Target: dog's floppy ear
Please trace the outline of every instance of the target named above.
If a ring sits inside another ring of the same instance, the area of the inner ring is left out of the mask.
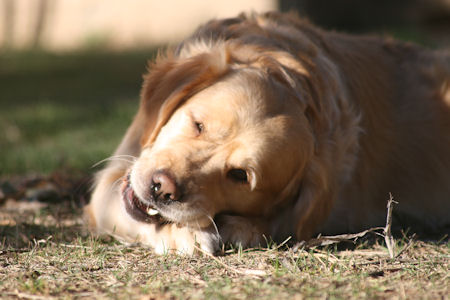
[[[352,108],[343,92],[342,84],[335,66],[325,58],[319,55],[308,61],[297,59],[285,53],[272,52],[269,57],[274,60],[269,63],[265,60],[264,65],[270,67],[271,75],[292,89],[292,94],[297,97],[308,121],[312,140],[311,151],[307,151],[307,156],[305,164],[287,186],[287,191],[295,190],[294,185],[300,185],[300,191],[294,202],[293,214],[296,238],[300,240],[309,238],[317,231],[327,218],[338,194],[340,185],[349,179],[352,173],[358,150],[358,136],[360,132],[359,121],[360,117]],[[308,147],[303,139],[301,147]],[[285,196],[293,193],[284,191]]]
[[[151,67],[151,71],[144,78],[144,82],[141,95],[140,113],[146,116],[146,120],[145,129],[141,137],[141,145],[149,144],[153,142],[161,129],[176,109],[190,97],[201,90],[209,86],[228,71],[228,61],[227,52],[224,47],[213,47],[209,52],[201,53],[192,57],[184,58],[178,58],[171,55],[161,59],[160,57]]]
[[[337,180],[332,176],[338,176],[338,174],[333,175],[333,171],[329,169],[330,165],[321,161],[320,156],[315,156],[308,164],[302,177],[300,192],[294,206],[295,232],[297,240],[305,240],[311,237],[320,227],[328,216],[333,205],[337,194]]]

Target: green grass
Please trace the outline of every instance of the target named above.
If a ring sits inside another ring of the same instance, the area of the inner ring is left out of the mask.
[[[0,132],[0,175],[28,173],[48,173],[62,167],[86,171],[96,162],[110,155],[119,142],[131,120],[138,106],[139,92],[146,66],[146,61],[154,55],[154,50],[130,52],[128,53],[82,52],[60,55],[36,52],[14,53],[0,53]]]

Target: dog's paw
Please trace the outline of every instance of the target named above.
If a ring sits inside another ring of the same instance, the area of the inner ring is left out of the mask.
[[[172,252],[184,255],[191,255],[198,252],[205,252],[209,254],[214,254],[218,252],[220,248],[220,236],[215,230],[213,226],[199,229],[195,229],[174,224],[168,224],[158,232],[160,239],[156,243],[152,243],[155,253],[160,254],[166,254]]]
[[[227,244],[227,243],[244,248],[255,247],[263,245],[266,243],[264,236],[265,228],[264,224],[259,220],[255,219],[251,219],[239,216],[225,215],[221,215],[216,220],[223,243]]]

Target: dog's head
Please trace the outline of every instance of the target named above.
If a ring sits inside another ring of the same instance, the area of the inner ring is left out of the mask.
[[[301,174],[313,151],[313,138],[309,123],[304,113],[305,107],[289,84],[290,79],[283,66],[271,57],[247,58],[245,63],[224,45],[218,45],[207,52],[188,57],[167,57],[157,62],[145,79],[140,110],[138,116],[141,135],[140,139],[141,149],[137,159],[130,169],[126,186],[128,205],[149,214],[158,213],[165,219],[179,223],[191,223],[205,227],[216,213],[227,212],[252,216],[272,214],[274,208],[288,198],[296,195],[300,186]]]

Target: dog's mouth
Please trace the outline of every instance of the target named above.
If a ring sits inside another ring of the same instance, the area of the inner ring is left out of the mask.
[[[127,174],[123,181],[122,186],[122,197],[124,201],[126,210],[128,214],[138,221],[150,223],[161,223],[165,221],[162,217],[159,212],[155,207],[150,204],[145,203],[140,200],[135,193],[131,185],[130,180],[130,174]]]
[[[171,202],[164,204],[162,204],[158,207],[154,204],[141,200],[136,194],[131,184],[130,177],[130,172],[123,178],[121,189],[122,196],[127,213],[134,219],[141,222],[162,225],[172,223],[194,224],[194,226],[208,226],[210,218],[199,212],[198,211],[190,214],[183,213],[183,218],[181,218],[179,213],[174,214],[173,210],[167,208],[171,206]]]

